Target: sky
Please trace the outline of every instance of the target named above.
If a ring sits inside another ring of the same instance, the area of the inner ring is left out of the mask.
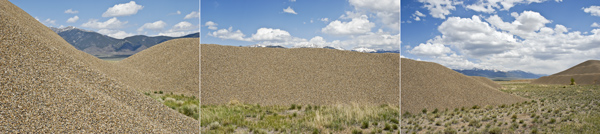
[[[199,32],[199,0],[179,0],[175,1],[165,0],[138,1],[124,0],[62,0],[58,1],[36,0],[11,0],[12,3],[24,10],[43,24],[49,27],[55,27],[60,28],[69,26],[73,26],[83,29],[93,31],[119,39],[135,35],[139,35],[156,36],[160,35],[177,37],[193,33]]]
[[[600,59],[600,1],[590,0],[469,0],[465,1],[451,0],[402,0],[401,7],[401,23],[402,27],[401,48],[401,57],[425,61],[435,62],[453,69],[469,69],[474,68],[508,70],[521,70],[541,74],[553,74],[565,70],[582,62],[593,59]]]
[[[245,46],[258,44],[263,45],[278,45],[290,48],[295,47],[320,46],[320,47],[329,46],[348,50],[357,48],[400,50],[400,0],[255,0],[251,1],[245,0],[229,0],[225,1],[213,0],[201,0],[201,43],[239,46]]]

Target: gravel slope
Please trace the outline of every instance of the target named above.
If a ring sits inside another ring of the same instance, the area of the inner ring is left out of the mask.
[[[120,66],[133,69],[133,71],[143,73],[140,75],[133,75],[133,77],[123,78],[122,81],[129,85],[139,86],[141,90],[150,91],[159,91],[172,92],[176,94],[182,93],[188,95],[199,97],[199,38],[184,38],[180,39],[176,39],[161,43],[138,53],[119,62],[118,63]],[[116,77],[122,77],[126,75],[116,74]]]
[[[531,83],[538,84],[561,84],[566,85],[570,84],[571,77],[575,80],[576,84],[600,84],[600,61],[598,60],[588,60],[561,72],[548,76],[541,77],[531,82]]]
[[[313,48],[284,49],[278,48],[254,48],[216,45],[212,44],[201,44],[201,104],[223,104],[235,99],[243,103],[270,105],[311,104],[327,105],[331,104],[356,102],[362,104],[390,104],[397,105],[399,101],[399,54],[376,54]]]
[[[110,77],[103,72],[101,68],[113,66],[92,56],[77,50],[55,33],[22,10],[6,0],[0,0],[0,132],[7,133],[43,133],[47,132],[62,133],[88,133],[92,132],[101,133],[198,133],[199,122],[175,111]]]
[[[470,77],[491,87],[491,88],[498,89],[502,87],[503,86],[495,82],[488,78],[479,76],[468,76]]]
[[[401,96],[402,100],[401,108],[402,112],[407,112],[416,113],[425,108],[429,110],[446,108],[451,109],[463,107],[470,107],[474,105],[478,105],[482,107],[487,105],[510,104],[523,101],[527,99],[505,93],[493,88],[489,85],[476,78],[466,76],[436,63],[419,61],[402,58],[401,63],[402,70],[401,77]]]

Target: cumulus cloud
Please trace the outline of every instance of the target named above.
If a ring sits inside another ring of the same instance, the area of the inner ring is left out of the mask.
[[[214,22],[210,21],[209,21],[205,23],[205,26],[209,27],[207,28],[213,30],[217,30],[217,27],[216,27],[218,24]]]
[[[56,20],[53,20],[49,18],[44,21],[47,25],[48,24],[56,25]]]
[[[87,22],[81,25],[83,27],[93,28],[98,29],[119,29],[124,27],[128,22],[129,21],[125,21],[123,22],[119,20],[115,17],[112,18],[104,22],[100,22],[96,19],[91,19]]]
[[[73,23],[77,21],[78,19],[79,21],[79,17],[77,16],[75,16],[70,18],[65,22],[72,23]]]
[[[245,39],[244,40],[245,35],[239,30],[233,31],[232,27],[227,28],[229,29],[220,29],[216,31],[212,32],[209,32],[208,35],[211,36],[216,37],[222,39],[228,39],[244,41]]]
[[[286,13],[294,14],[298,14],[289,6],[286,8],[282,10]]]
[[[65,10],[64,13],[72,14],[76,14],[80,11],[69,9],[67,10]]]
[[[178,10],[176,13],[177,14],[181,14],[181,11]]]
[[[585,7],[581,9],[584,10],[585,13],[589,13],[593,16],[600,16],[600,6],[592,6],[585,8]]]
[[[360,17],[352,18],[352,20],[348,22],[342,22],[338,20],[332,21],[325,27],[320,30],[324,33],[335,35],[346,35],[363,34],[369,32],[374,26],[375,28],[375,24],[369,21],[367,16],[365,15],[361,15]]]
[[[416,55],[423,56],[442,56],[452,52],[450,48],[447,47],[442,44],[436,43],[428,43],[424,44],[422,43],[420,44],[412,49],[413,50],[409,50],[409,53]]]
[[[170,29],[165,32],[163,32],[159,33],[159,35],[175,37],[181,36],[193,33],[198,31],[199,26],[193,24],[186,21],[182,21],[182,22],[176,24]]]
[[[508,33],[498,31],[492,27],[487,23],[482,21],[479,17],[474,15],[472,18],[468,18],[450,17],[439,26],[438,29],[443,36],[438,36],[430,42],[435,43],[448,44],[459,48],[461,52],[470,56],[477,57],[500,53],[510,49],[519,44],[516,38],[512,35]]]
[[[162,31],[165,26],[167,25],[164,21],[160,20],[152,23],[145,23],[142,27],[138,28],[138,32],[144,31],[144,29],[147,29],[155,31]]]
[[[546,1],[548,0],[479,0],[477,3],[469,5],[466,6],[467,9],[473,10],[479,12],[492,13],[496,11],[496,9],[498,9],[506,11],[518,4],[522,4],[541,3]],[[557,3],[561,1],[557,0]]]
[[[132,1],[128,2],[130,3],[117,4],[112,7],[110,7],[107,11],[102,14],[102,17],[115,17],[124,16],[128,16],[136,14],[139,10],[143,9],[143,6],[141,5],[136,4],[136,2]]]
[[[598,23],[594,22],[591,26],[592,27],[600,27],[600,25]]]
[[[458,1],[452,0],[417,0],[425,5],[423,6],[425,7],[430,11],[430,15],[435,18],[445,19],[447,15],[451,14],[450,10],[454,10],[457,8],[453,5],[457,5],[463,3]]]
[[[193,11],[191,13],[186,15],[184,18],[185,19],[199,18],[200,14],[199,12]]]
[[[420,21],[421,20],[420,17],[424,17],[427,16],[422,13],[418,11],[417,11],[411,16],[413,17],[415,21]]]
[[[396,30],[400,28],[400,1],[398,0],[349,0],[349,3],[354,6],[356,10],[362,11],[366,11],[374,13],[375,15],[385,26],[394,30]]]
[[[496,16],[492,16],[483,21],[477,16],[469,18],[450,17],[439,26],[438,29],[442,35],[434,37],[428,41],[417,46],[407,52],[419,56],[433,57],[430,61],[436,62],[451,68],[489,68],[507,70],[512,70],[517,69],[537,73],[548,74],[552,74],[594,57],[600,57],[600,37],[600,29],[593,29],[587,34],[577,31],[571,31],[563,25],[557,24],[553,26],[545,26],[552,21],[546,19],[538,13],[530,11],[525,11],[521,13],[511,13],[515,20],[511,22],[506,22]],[[454,52],[448,48],[453,48]]]
[[[379,29],[377,32],[373,33],[374,32],[369,32],[363,35],[356,36],[352,36],[349,40],[342,41],[340,45],[346,47],[360,47],[374,49],[395,50],[399,50],[400,46],[400,34],[393,35],[388,32],[384,32],[383,30]]]
[[[125,31],[118,30],[102,29],[98,31],[98,33],[106,35],[114,38],[121,39],[131,36],[135,35],[134,34],[125,32]]]

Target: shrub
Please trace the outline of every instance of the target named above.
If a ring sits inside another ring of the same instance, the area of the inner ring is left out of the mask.
[[[288,109],[291,110],[296,109],[296,104],[292,104],[290,108]]]
[[[422,114],[423,112],[424,114],[427,113],[427,109],[426,108],[422,110]]]
[[[471,108],[474,109],[478,109],[481,108],[477,105],[475,105]]]
[[[163,94],[163,91],[159,91],[159,94]]]
[[[569,81],[571,81],[570,85],[575,85],[576,84],[574,78],[570,78],[572,79]]]
[[[390,131],[391,130],[391,126],[390,125],[386,123],[384,127],[384,130],[386,130]]]
[[[501,134],[502,132],[502,130],[500,128],[496,127],[493,128],[488,130],[488,133],[491,134]]]
[[[369,123],[365,121],[366,122],[362,122],[361,127],[363,129],[367,129],[369,127]]]
[[[392,118],[391,121],[392,123],[399,124],[399,123],[398,119],[394,118]]]
[[[439,112],[437,108],[433,110],[435,111],[431,112],[434,113],[434,114],[438,112]]]
[[[353,131],[352,129],[352,134],[362,134],[362,130],[354,129]]]
[[[457,134],[458,132],[451,127],[446,127],[448,128],[444,129],[444,134]]]

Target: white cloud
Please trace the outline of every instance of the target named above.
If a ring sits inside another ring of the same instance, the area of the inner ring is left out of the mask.
[[[511,13],[511,16],[515,17],[515,21],[511,22],[513,23],[504,22],[499,16],[495,15],[492,16],[487,19],[488,22],[498,28],[502,30],[508,31],[513,34],[518,35],[523,37],[528,36],[532,36],[537,31],[544,27],[546,23],[551,23],[551,21],[547,19],[540,14],[536,12],[530,11],[525,11],[520,14],[519,14],[515,12]]]
[[[244,41],[245,39],[244,40],[245,35],[239,30],[235,31],[232,30],[232,27],[227,28],[229,29],[220,29],[216,31],[212,32],[209,32],[208,35],[211,36],[216,37],[222,39],[228,39]]]
[[[514,47],[519,44],[517,40],[514,36],[510,34],[505,32],[501,32],[497,31],[486,22],[482,22],[480,18],[474,15],[472,18],[468,18],[450,17],[439,26],[438,29],[443,35],[439,36],[429,41],[432,43],[448,44],[460,49],[460,51],[469,56],[478,57],[494,54],[501,53]]]
[[[296,0],[290,0],[290,2],[296,2]]]
[[[179,10],[175,13],[179,15],[180,13],[181,15],[181,10],[180,12]]]
[[[445,19],[446,17],[444,16],[451,14],[450,10],[454,10],[457,8],[453,5],[457,5],[463,3],[453,0],[417,0],[425,5],[423,6],[425,7],[430,11],[430,15],[435,18]]]
[[[138,28],[138,30],[136,31],[140,32],[144,30],[145,29],[147,29],[155,31],[162,31],[165,26],[167,25],[164,21],[160,20],[152,23],[145,23],[142,27]]]
[[[585,13],[589,13],[593,16],[600,16],[600,6],[591,6],[587,8],[585,8],[585,7],[581,9],[584,10]]]
[[[126,21],[122,22],[120,21],[115,17],[112,18],[104,22],[100,22],[96,19],[91,19],[87,22],[81,25],[83,27],[93,28],[98,29],[119,29],[124,27],[128,22],[129,21]]]
[[[125,31],[116,30],[104,29],[100,29],[98,32],[98,33],[106,35],[114,38],[121,39],[131,36],[135,35],[134,34],[125,32]]]
[[[329,18],[321,18],[320,21],[327,22],[329,21]]]
[[[427,16],[422,13],[418,11],[417,10],[414,14],[414,15],[422,17],[424,17]]]
[[[289,5],[288,8],[282,10],[286,13],[295,14],[297,14]]]
[[[159,33],[159,35],[175,37],[181,36],[197,32],[199,31],[198,26],[193,24],[186,21],[182,21],[182,22],[176,24],[170,29],[165,32],[163,32]]]
[[[594,22],[591,26],[592,27],[600,27],[600,25],[598,23]]]
[[[49,18],[44,21],[44,22],[48,24],[56,25],[56,20],[53,20]]]
[[[208,26],[208,29],[213,30],[217,30],[217,27],[216,27],[218,24],[214,22],[210,21],[209,21],[205,23],[205,26]]]
[[[185,19],[199,18],[200,14],[199,12],[193,11],[191,13],[186,15],[184,18]]]
[[[131,1],[129,3],[117,4],[112,7],[110,7],[107,11],[102,14],[102,17],[115,17],[124,16],[128,16],[136,14],[140,10],[144,7],[135,3],[137,2]]]
[[[449,53],[452,53],[451,49],[447,47],[442,44],[436,43],[428,43],[424,44],[422,43],[420,44],[412,49],[413,50],[409,50],[409,53],[416,55],[423,56],[441,56],[445,55]]]
[[[69,9],[67,10],[65,10],[64,13],[72,14],[76,14],[80,11]]]
[[[395,50],[399,50],[400,48],[400,34],[392,35],[390,33],[382,31],[383,30],[379,29],[378,32],[374,33],[373,32],[369,32],[363,35],[356,36],[352,36],[350,40],[348,40],[342,41],[340,45],[346,47],[361,47],[373,49]]]
[[[259,28],[255,34],[253,34],[250,40],[255,41],[284,41],[292,37],[287,31],[279,29],[265,28]]]
[[[479,0],[477,3],[465,6],[468,10],[469,9],[479,12],[492,13],[496,11],[496,9],[498,9],[506,11],[518,4],[522,4],[541,3],[547,1],[545,0]],[[557,0],[557,3],[561,1]]]
[[[335,35],[346,35],[363,34],[369,32],[374,26],[375,28],[375,24],[369,21],[367,16],[366,15],[362,15],[362,16],[355,18],[351,18],[353,19],[349,22],[342,22],[338,20],[333,21],[329,23],[326,27],[320,30],[324,33]]]
[[[393,30],[398,30],[400,27],[400,1],[398,0],[349,0],[349,3],[354,6],[356,10],[361,11],[366,11],[374,13],[376,17],[379,20],[387,27],[392,29]]]
[[[73,23],[77,21],[78,19],[79,21],[79,17],[77,16],[75,16],[70,18],[65,22],[72,23]]]

